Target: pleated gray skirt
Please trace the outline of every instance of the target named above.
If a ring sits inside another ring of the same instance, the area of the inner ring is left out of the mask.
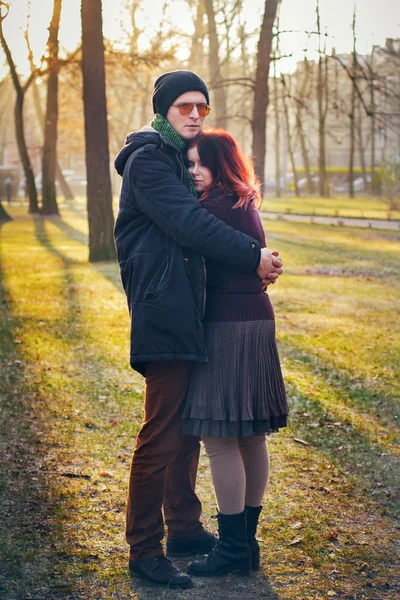
[[[248,436],[256,434],[266,434],[286,426],[288,407],[275,337],[275,322],[271,320],[258,320],[254,321],[210,322],[205,324],[205,338],[209,359],[209,363],[194,363],[183,414],[183,432],[190,435],[223,437],[232,436]]]

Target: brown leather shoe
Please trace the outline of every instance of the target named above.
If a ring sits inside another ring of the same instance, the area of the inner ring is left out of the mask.
[[[192,586],[192,580],[190,576],[178,570],[165,555],[162,555],[142,560],[129,560],[129,570],[143,578],[154,583],[170,587],[171,588],[188,588]]]

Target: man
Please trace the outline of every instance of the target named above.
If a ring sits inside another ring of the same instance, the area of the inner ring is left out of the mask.
[[[237,266],[245,271],[257,270],[260,277],[274,280],[282,271],[281,261],[251,238],[229,227],[202,209],[196,197],[193,183],[185,167],[182,156],[187,141],[195,137],[202,129],[205,117],[210,112],[207,86],[197,75],[189,71],[175,71],[161,75],[155,83],[153,97],[154,118],[151,126],[128,136],[126,144],[117,157],[115,163],[118,173],[123,176],[115,235],[122,280],[127,297],[131,318],[131,366],[146,377],[145,411],[143,424],[138,436],[132,462],[128,496],[126,536],[130,549],[130,569],[148,580],[173,587],[189,587],[192,583],[189,576],[181,572],[164,556],[161,543],[164,533],[162,506],[168,531],[167,552],[171,555],[210,552],[217,539],[204,530],[200,521],[201,505],[195,493],[195,484],[199,454],[199,439],[181,434],[181,412],[190,374],[192,361],[207,361],[202,322],[205,300],[205,274],[203,254]]]

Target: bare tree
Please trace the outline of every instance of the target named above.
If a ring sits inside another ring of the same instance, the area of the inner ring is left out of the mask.
[[[278,35],[277,38],[277,47],[274,54],[273,71],[274,76],[273,85],[274,112],[275,118],[275,193],[277,197],[281,197],[281,163],[280,159],[281,153],[281,147],[280,140],[281,142],[280,125],[279,100],[279,94],[278,89],[279,81],[276,68],[278,56]]]
[[[355,195],[354,190],[354,164],[355,142],[355,131],[356,133],[355,122],[356,96],[356,91],[355,84],[357,67],[356,46],[356,34],[355,30],[356,20],[356,9],[354,4],[352,24],[353,38],[352,65],[352,71],[351,101],[349,117],[350,121],[350,139],[349,162],[349,196],[353,199]]]
[[[4,164],[4,157],[5,141],[7,133],[10,116],[11,93],[12,89],[10,83],[8,75],[0,81],[0,96],[1,100],[0,105],[0,130],[2,133],[2,138],[0,142],[0,164]],[[0,187],[0,222],[4,223],[4,222],[12,220],[11,216],[7,213],[2,204],[1,195],[2,191]]]
[[[371,114],[370,118],[371,138],[370,159],[371,181],[371,192],[376,194],[376,184],[375,169],[376,165],[375,150],[376,135],[375,114],[375,84],[374,63],[374,46],[372,49],[368,75],[370,94],[370,108]]]
[[[320,19],[319,0],[317,0],[316,12],[318,39],[318,50],[319,54],[318,67],[317,99],[318,103],[318,122],[319,144],[319,195],[325,197],[327,194],[326,155],[325,127],[328,105],[328,59],[326,53],[325,42],[323,51],[321,45],[321,26]]]
[[[201,66],[204,59],[204,40],[206,33],[204,22],[205,9],[204,0],[197,0],[196,7],[196,11],[194,21],[194,31],[191,44],[190,53],[189,64]]]
[[[47,59],[49,71],[47,85],[47,92],[46,115],[44,123],[44,140],[42,162],[42,202],[41,213],[49,215],[59,214],[56,195],[56,186],[55,181],[56,177],[57,133],[58,111],[58,51],[59,47],[58,36],[62,3],[62,0],[54,0],[52,18],[49,29],[48,48],[48,55]]]
[[[209,65],[211,85],[210,86],[213,91],[214,98],[215,122],[217,127],[227,128],[227,115],[226,94],[225,89],[222,83],[222,77],[220,69],[220,56],[219,43],[216,26],[213,0],[204,0],[208,23],[209,51]]]
[[[364,186],[364,189],[367,190],[369,186],[368,185],[367,173],[365,155],[365,146],[363,136],[363,120],[362,109],[361,105],[358,101],[356,104],[356,117],[357,125],[356,123],[357,135],[358,149],[361,167]]]
[[[1,133],[0,146],[0,164],[4,164],[4,152],[6,143],[6,139],[11,120],[12,108],[12,84],[10,76],[7,74],[0,82],[0,129]]]
[[[283,106],[285,118],[287,138],[289,156],[290,158],[292,170],[295,189],[295,193],[296,197],[300,197],[300,190],[298,184],[298,178],[296,169],[294,152],[293,145],[293,141],[292,132],[290,124],[289,109],[288,105],[290,100],[290,89],[288,89],[286,78],[281,74],[281,81],[285,89],[283,100]],[[288,77],[289,82],[291,77]]]
[[[81,7],[82,33],[82,57],[83,93],[85,124],[87,182],[87,197],[89,232],[89,260],[93,262],[115,258],[115,248],[113,238],[113,227],[114,223],[112,207],[112,198],[109,161],[106,96],[105,81],[104,52],[102,29],[102,0],[82,0]]]
[[[8,4],[0,0],[0,41],[5,53],[7,61],[16,93],[16,100],[14,114],[15,120],[16,138],[20,157],[24,172],[29,200],[29,213],[38,213],[39,211],[37,194],[32,167],[25,139],[24,131],[23,110],[24,99],[26,91],[35,74],[31,75],[26,83],[22,87],[12,55],[4,35],[3,28],[3,21],[8,16],[9,8]]]
[[[45,116],[42,107],[38,88],[35,77],[32,82],[32,94],[37,117],[39,121],[40,127],[44,135],[45,123]],[[60,185],[63,194],[66,200],[74,200],[74,196],[72,191],[62,172],[58,159],[56,158],[56,178]],[[38,68],[35,64],[33,58],[33,52],[30,44],[28,27],[24,33],[24,34],[28,50],[28,57],[31,73],[38,73]]]
[[[309,156],[303,122],[303,112],[306,106],[307,90],[311,88],[310,81],[311,74],[309,62],[306,57],[303,62],[304,66],[304,72],[301,84],[297,85],[295,100],[296,104],[296,126],[299,138],[304,170],[307,182],[306,190],[308,194],[312,194],[314,191],[314,187],[310,165]]]
[[[246,93],[241,95],[240,110],[242,118],[240,120],[240,128],[238,132],[239,139],[242,147],[244,147],[248,138],[248,130],[249,120],[247,115],[250,113],[251,109],[249,103],[252,102],[252,95]],[[239,13],[238,38],[240,42],[240,69],[239,74],[243,79],[247,77],[249,73],[249,54],[246,42],[246,33],[244,24],[241,21],[241,13]]]
[[[271,50],[273,34],[273,26],[276,18],[278,5],[278,0],[265,0],[263,19],[257,48],[256,71],[256,78],[254,96],[254,102],[252,118],[253,145],[252,149],[255,165],[255,171],[261,182],[264,182],[265,172],[266,136],[267,110],[269,99],[269,92],[268,79],[271,56]]]

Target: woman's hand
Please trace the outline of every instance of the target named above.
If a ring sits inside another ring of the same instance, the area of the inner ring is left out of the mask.
[[[266,248],[261,248],[261,256],[259,265],[257,269],[257,274],[264,284],[264,280],[266,286],[276,281],[277,278],[283,273],[282,262],[278,251],[271,252]]]
[[[265,277],[262,281],[263,287],[263,291],[266,291],[269,285],[274,284],[277,280],[279,276],[279,273],[271,273]],[[278,251],[273,251],[272,250],[271,255],[279,259],[281,266],[282,262]]]

